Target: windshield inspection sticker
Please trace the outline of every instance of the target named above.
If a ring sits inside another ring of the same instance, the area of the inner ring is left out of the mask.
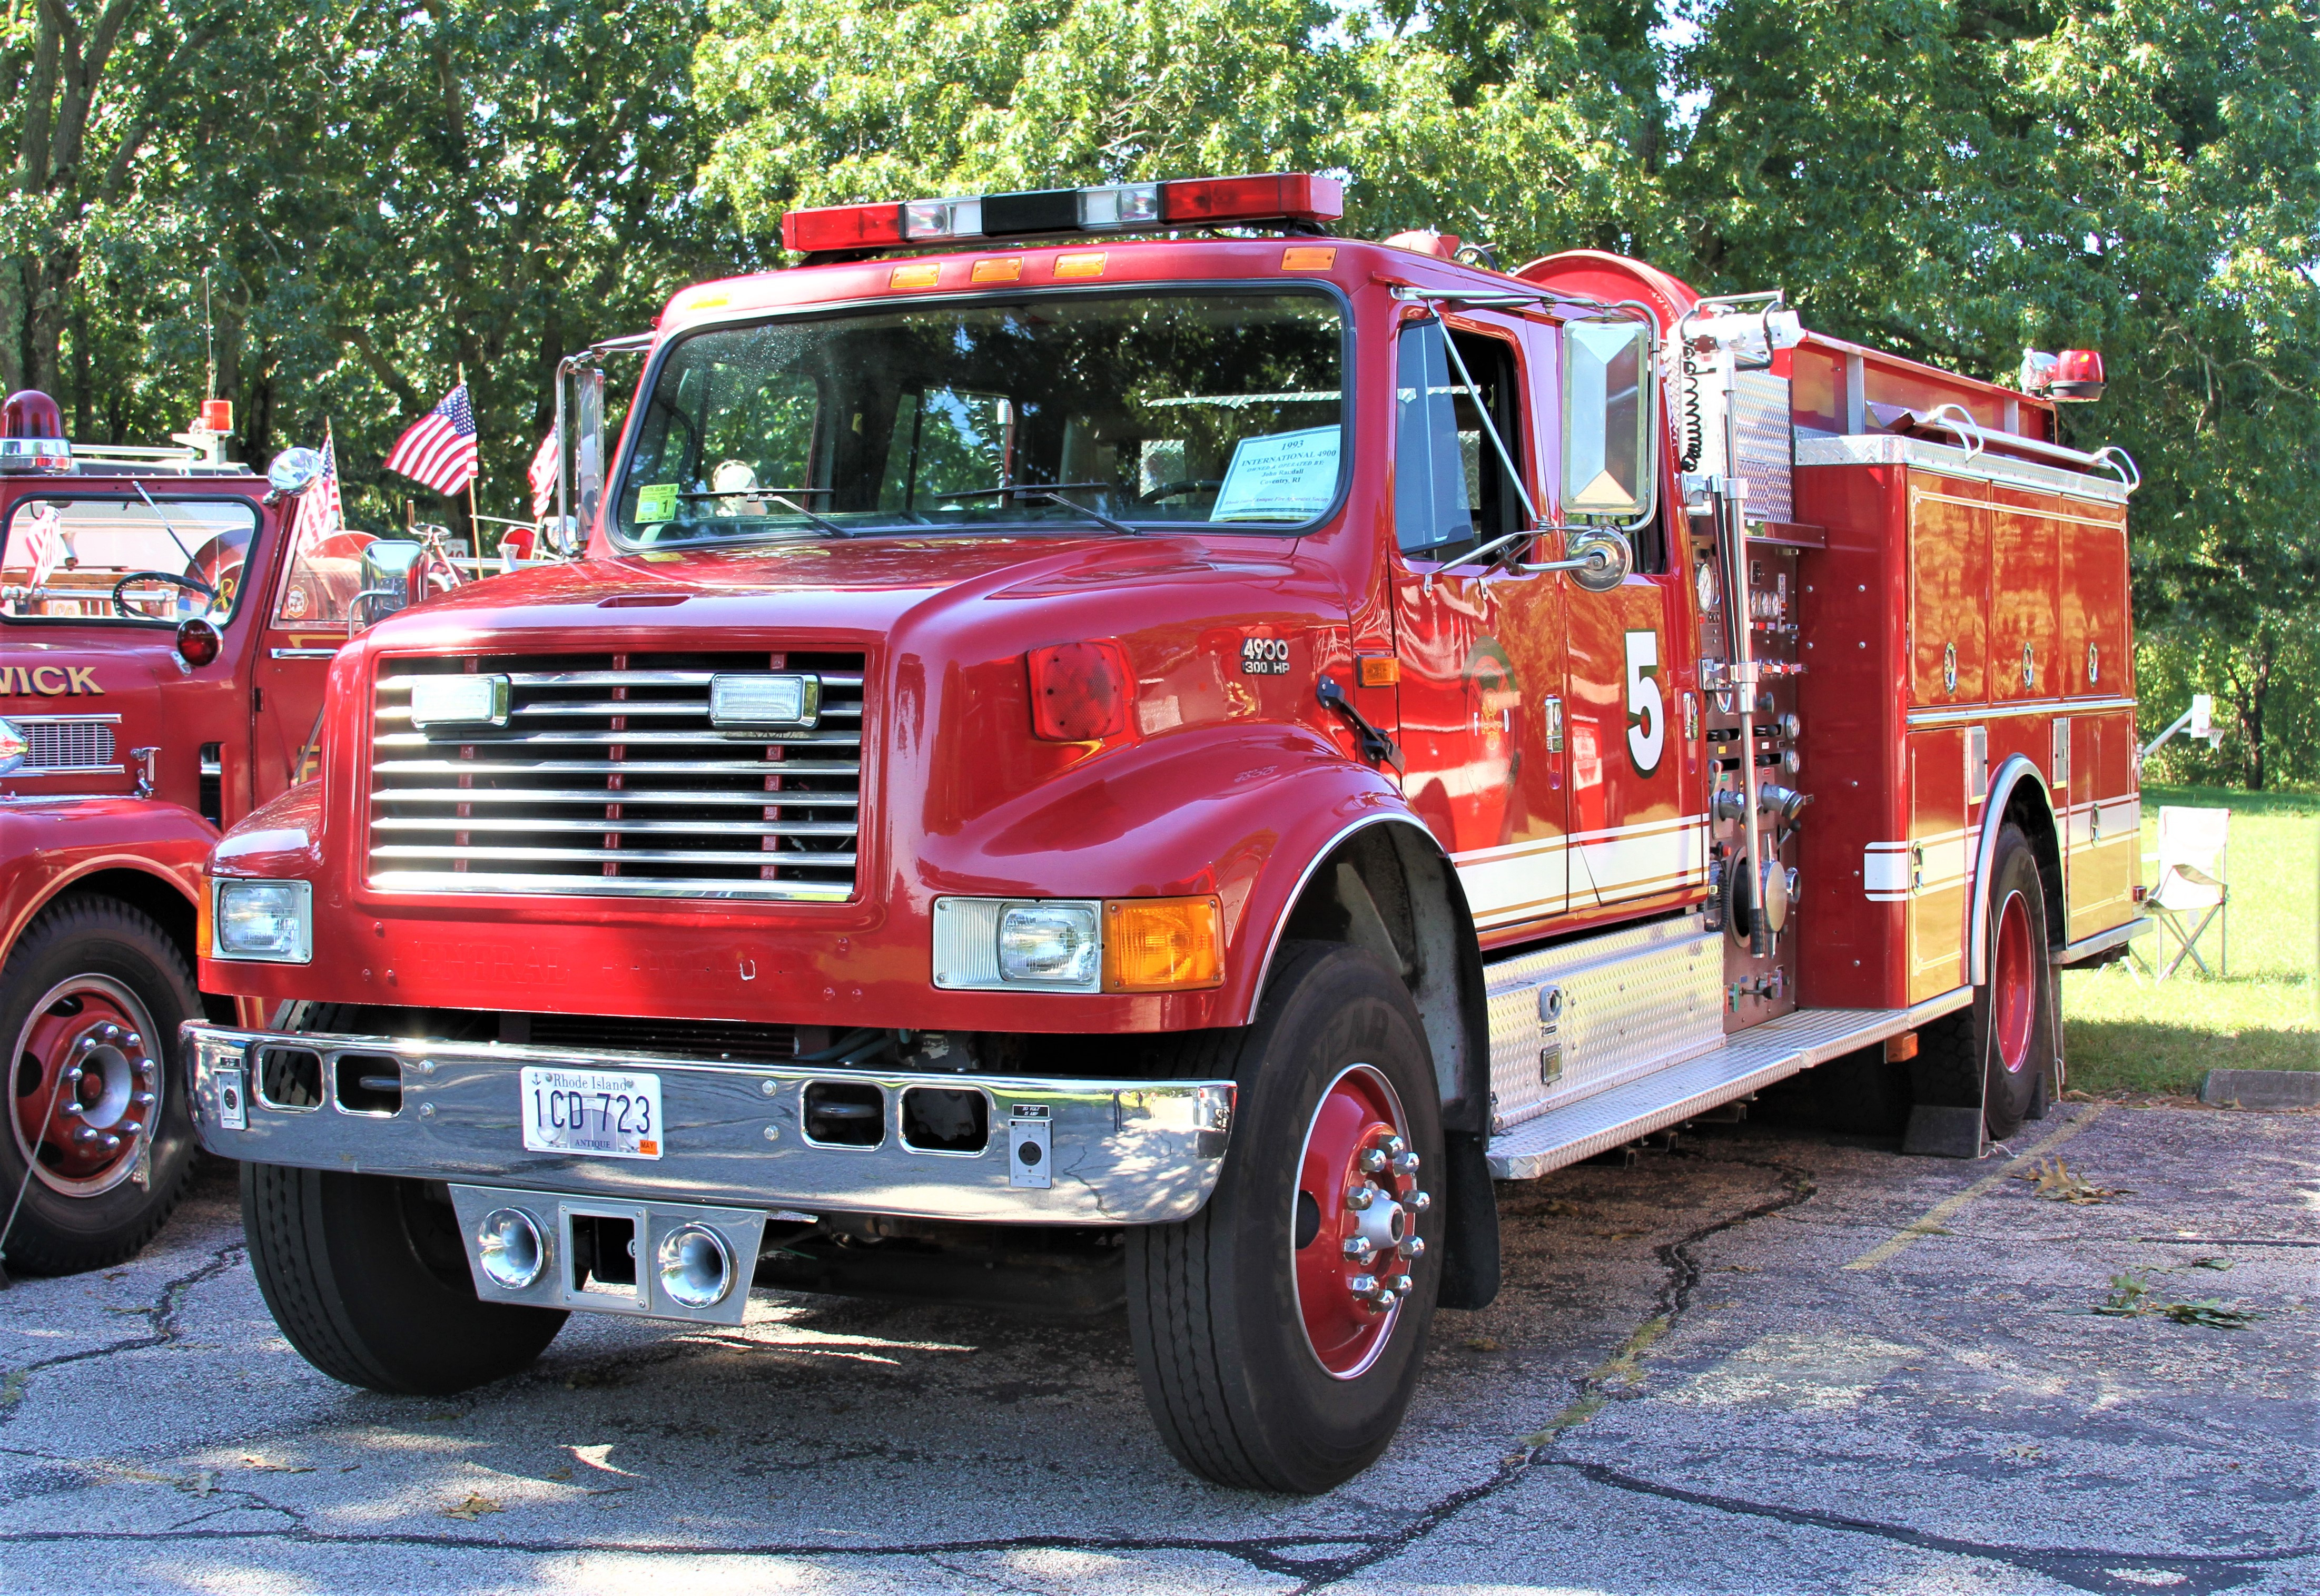
[[[642,485],[639,489],[636,519],[640,522],[673,521],[676,516],[678,486],[673,484]]]
[[[1242,440],[1237,446],[1211,514],[1211,521],[1293,521],[1309,520],[1326,510],[1335,493],[1338,471],[1340,429],[1335,425]]]

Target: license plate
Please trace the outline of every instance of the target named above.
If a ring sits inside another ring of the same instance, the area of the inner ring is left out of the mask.
[[[523,1147],[528,1150],[646,1159],[659,1159],[664,1147],[659,1077],[652,1074],[526,1067],[521,1070]]]

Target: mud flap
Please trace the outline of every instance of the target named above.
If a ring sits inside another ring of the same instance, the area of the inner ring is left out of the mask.
[[[1442,1188],[1447,1211],[1442,1238],[1444,1251],[1437,1301],[1440,1307],[1474,1311],[1490,1306],[1499,1292],[1502,1276],[1495,1189],[1488,1170],[1485,1137],[1471,1133],[1450,1131],[1445,1133],[1445,1172]]]

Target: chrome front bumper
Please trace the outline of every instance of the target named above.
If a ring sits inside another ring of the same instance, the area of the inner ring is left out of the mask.
[[[880,1214],[984,1222],[1098,1225],[1168,1222],[1191,1217],[1211,1193],[1227,1146],[1235,1088],[1230,1081],[1136,1081],[866,1072],[793,1064],[738,1064],[525,1046],[255,1031],[191,1022],[184,1027],[196,1126],[205,1148],[239,1161],[528,1189],[581,1197]],[[651,1161],[530,1151],[522,1145],[518,1080],[522,1066],[652,1072],[661,1079],[665,1153]],[[989,1138],[979,1152],[922,1151],[904,1145],[899,1114],[903,1093],[912,1087],[979,1090],[986,1099]],[[804,1088],[815,1082],[877,1086],[884,1104],[884,1137],[875,1147],[820,1144],[805,1136]],[[319,1055],[322,1102],[292,1108],[267,1101],[258,1065],[269,1047]],[[341,1093],[346,1079],[380,1077],[390,1066],[400,1075],[400,1098],[391,1111],[348,1105]]]

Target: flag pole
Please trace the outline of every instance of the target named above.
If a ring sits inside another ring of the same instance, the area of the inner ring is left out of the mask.
[[[479,568],[482,563],[480,547],[480,521],[476,486],[476,479],[480,475],[480,428],[478,424],[477,469],[471,475],[467,486],[470,509],[470,534],[471,556]],[[458,368],[458,383],[465,387],[464,362],[459,362]],[[469,396],[470,414],[474,414],[474,399],[471,392]]]

